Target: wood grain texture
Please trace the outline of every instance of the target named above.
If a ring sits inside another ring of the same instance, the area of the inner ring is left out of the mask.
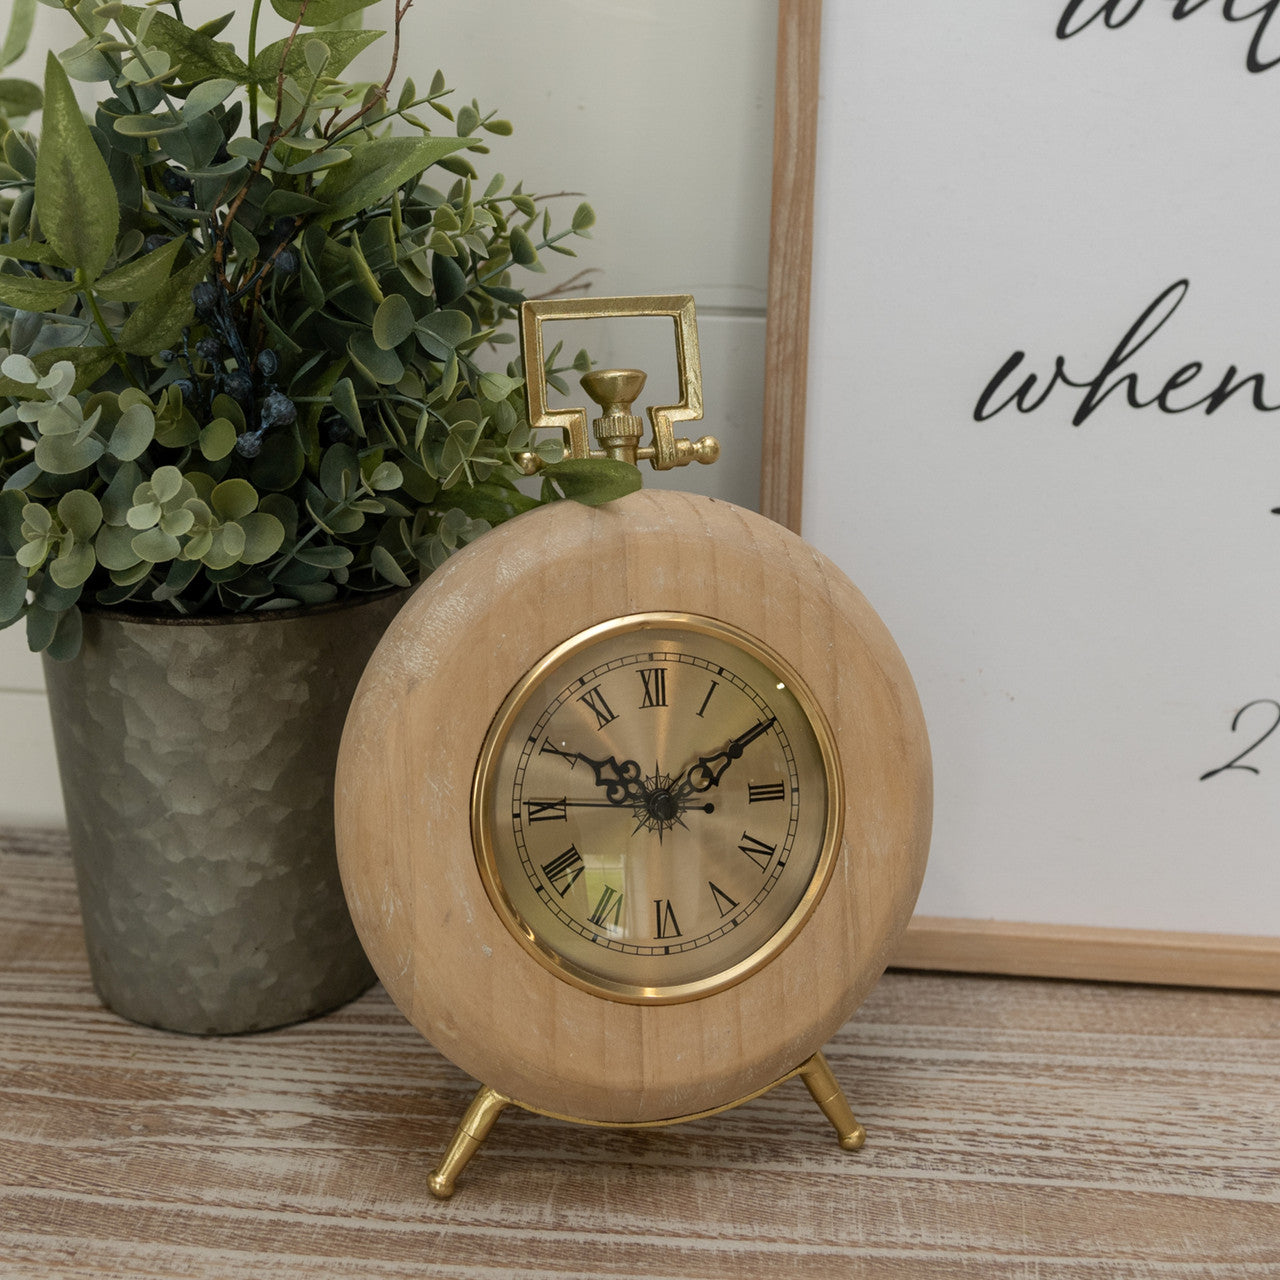
[[[802,495],[813,228],[814,189],[816,168],[819,48],[822,0],[780,0],[778,19],[766,348],[761,495],[760,512],[798,533],[800,529]]]
[[[1280,1273],[1280,996],[890,972],[826,1052],[870,1135],[860,1154],[842,1153],[798,1081],[723,1116],[669,1129],[607,1134],[515,1112],[505,1114],[448,1204],[431,1201],[424,1182],[475,1087],[405,1023],[380,987],[324,1020],[252,1036],[204,1041],[127,1024],[97,1005],[89,981],[63,836],[0,831],[0,1276],[20,1280],[182,1277],[186,1280],[346,1280],[350,1277],[552,1280],[611,1277],[717,1280],[783,1276],[811,1280],[1269,1280]]]
[[[913,918],[894,955],[894,964],[905,967],[1048,977],[1280,991],[1280,938],[1018,923],[919,916]]]
[[[888,631],[843,573],[799,538],[751,511],[694,495],[640,491],[600,509],[568,503],[527,513],[464,549],[415,594],[384,637],[354,697],[340,753],[336,791],[339,860],[353,919],[375,969],[402,1010],[452,1061],[504,1094],[541,1110],[599,1121],[647,1121],[695,1113],[732,1102],[772,1082],[807,1059],[842,1025],[885,967],[916,900],[927,854],[932,798],[928,745],[915,688]],[[482,742],[497,709],[534,664],[560,643],[605,620],[655,610],[705,615],[745,631],[793,667],[832,723],[845,782],[844,834],[826,890],[803,929],[775,959],[726,990],[683,1004],[626,1005],[569,986],[528,955],[491,907],[472,852],[471,787]]]

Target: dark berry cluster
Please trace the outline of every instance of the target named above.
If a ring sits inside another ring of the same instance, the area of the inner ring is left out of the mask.
[[[166,364],[182,359],[187,373],[174,381],[186,404],[207,419],[214,398],[222,393],[230,397],[242,408],[247,425],[236,441],[236,452],[244,459],[259,456],[265,435],[274,428],[288,427],[298,419],[294,402],[275,384],[281,363],[276,351],[266,347],[251,359],[236,322],[232,295],[224,284],[207,280],[194,286],[191,297],[197,319],[211,331],[190,348],[185,331],[181,356],[173,350],[160,353]],[[199,377],[197,360],[209,369],[209,376]]]

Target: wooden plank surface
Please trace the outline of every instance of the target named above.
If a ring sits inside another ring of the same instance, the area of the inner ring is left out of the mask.
[[[1174,932],[914,916],[893,958],[898,967],[1014,975],[1280,991],[1280,939],[1242,935]]]
[[[399,1016],[379,988],[327,1019],[250,1037],[203,1040],[134,1027],[100,1008],[89,983],[62,835],[0,832],[0,1275],[7,1277],[307,1277],[801,1277],[1018,1280],[1184,1280],[1280,1276],[1280,996],[891,972],[827,1052],[870,1136],[862,1153],[842,1153],[797,1081],[736,1111],[685,1126],[636,1134],[585,1129],[520,1113],[506,1113],[447,1204],[430,1200],[424,1180],[474,1088]]]

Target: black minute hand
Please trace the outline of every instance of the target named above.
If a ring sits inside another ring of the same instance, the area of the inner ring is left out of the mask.
[[[704,792],[718,785],[722,776],[732,762],[740,757],[748,745],[771,728],[776,722],[776,716],[764,721],[758,722],[736,737],[723,749],[711,755],[701,757],[687,771],[685,778],[671,790],[677,801],[697,792]]]

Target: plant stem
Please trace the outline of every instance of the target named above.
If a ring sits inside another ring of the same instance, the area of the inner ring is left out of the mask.
[[[500,276],[515,264],[514,257],[509,257],[506,261],[488,272],[482,277],[477,277],[473,284],[469,286],[466,292],[470,292],[477,287],[482,287]],[[547,248],[574,234],[571,228],[543,240],[535,246],[536,252]]]
[[[92,291],[84,280],[78,280],[80,295],[87,306],[114,359],[131,383],[136,387],[140,386],[132,371],[126,355],[116,343],[113,335],[103,316]],[[77,271],[77,276],[81,276],[83,272]]]
[[[256,59],[258,25],[262,0],[253,0],[248,39],[248,65],[252,68]],[[257,139],[259,125],[256,82],[248,85],[248,93],[250,116],[250,132],[253,139]]]

